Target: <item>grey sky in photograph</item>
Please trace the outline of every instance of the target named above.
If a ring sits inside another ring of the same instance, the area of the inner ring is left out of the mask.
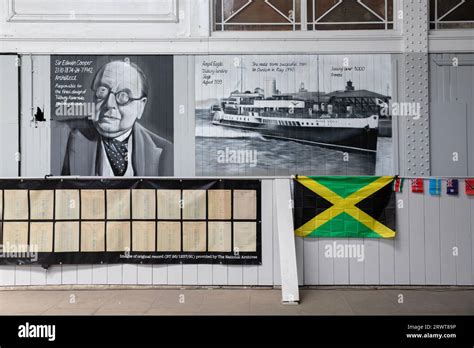
[[[348,80],[352,81],[355,89],[365,89],[391,96],[391,62],[390,55],[378,54],[374,55],[248,55],[234,56],[230,55],[196,56],[196,100],[201,101],[228,97],[232,91],[241,90],[241,82],[243,78],[243,90],[254,91],[257,87],[265,89],[266,80],[275,79],[277,89],[282,93],[291,93],[296,92],[302,87],[309,91],[331,92],[337,90],[344,90]],[[215,70],[210,72],[205,70]]]

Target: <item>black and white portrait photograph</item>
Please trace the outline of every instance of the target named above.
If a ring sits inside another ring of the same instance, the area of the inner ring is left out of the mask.
[[[196,58],[196,171],[197,175],[287,175],[291,174],[346,175],[375,175],[390,174],[392,170],[392,121],[388,111],[391,98],[391,61],[389,55],[291,55],[269,56],[264,55],[238,56],[201,56]]]
[[[173,58],[169,56],[51,56],[51,92],[52,126],[51,159],[53,175],[109,176],[173,176]]]

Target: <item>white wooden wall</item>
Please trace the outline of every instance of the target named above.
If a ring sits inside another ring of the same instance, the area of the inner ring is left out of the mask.
[[[262,211],[262,265],[252,265],[248,266],[236,265],[133,265],[129,264],[119,265],[54,265],[47,270],[37,265],[7,266],[0,266],[0,286],[58,285],[138,285],[214,285],[225,286],[229,285],[238,286],[271,286],[280,284],[279,267],[273,267],[279,265],[278,250],[276,245],[277,237],[274,233],[273,204],[263,204]],[[273,202],[273,184],[271,180],[262,180],[262,202]]]
[[[423,194],[411,193],[408,180],[405,180],[404,192],[397,194],[397,202],[403,200],[403,209],[397,209],[397,236],[394,240],[372,239],[297,239],[297,254],[303,267],[302,282],[306,285],[464,285],[474,285],[474,198],[464,195],[464,180],[459,181],[460,192],[458,196],[446,196],[446,181],[442,181],[442,196],[431,196],[427,191]],[[364,244],[365,260],[360,262],[353,258],[325,258],[325,246],[334,242],[341,244]],[[425,182],[425,191],[429,183]]]
[[[326,239],[296,238],[296,249],[299,285],[474,285],[474,198],[466,196],[463,191],[464,181],[460,180],[460,196],[417,194],[409,192],[408,181],[403,193],[397,194],[397,201],[403,200],[403,208],[397,210],[397,235],[394,240],[370,239]],[[273,183],[271,179],[264,179],[262,185],[262,266],[211,265],[55,265],[46,270],[38,266],[0,266],[0,286],[57,285],[128,285],[239,286],[281,286],[278,245],[275,224]],[[364,244],[364,261],[360,262],[353,258],[326,258],[324,252],[325,246],[334,242],[341,244]],[[447,189],[443,181],[443,193]]]
[[[307,285],[354,285],[358,284],[375,285],[413,284],[448,285],[473,285],[473,224],[471,212],[474,208],[470,198],[461,193],[459,197],[447,196],[437,197],[409,193],[408,182],[405,191],[397,197],[404,200],[404,208],[398,210],[398,234],[395,240],[362,239],[358,240],[338,239],[337,243],[363,243],[365,248],[365,262],[359,262],[353,259],[329,259],[324,256],[324,246],[334,241],[329,239],[296,239],[299,283]],[[280,277],[277,240],[275,233],[274,196],[271,179],[263,180],[262,207],[263,262],[261,266],[183,265],[71,265],[53,266],[47,271],[38,266],[0,266],[0,284],[4,286],[20,285],[79,284],[145,284],[168,285],[280,285]],[[49,56],[25,55],[22,60],[22,167],[22,175],[28,177],[41,177],[50,172],[50,121],[36,125],[31,121],[36,107],[43,107],[46,117],[50,114],[49,91]],[[175,130],[175,172],[179,176],[193,176],[195,167],[193,155],[194,149],[194,84],[189,77],[194,77],[194,58],[190,56],[175,56]],[[12,99],[1,105],[5,111],[1,114],[9,114],[8,122],[14,125],[15,131],[5,132],[6,144],[17,144],[17,121],[14,116],[17,112],[17,105]],[[14,85],[17,70],[12,68],[3,75],[8,77],[2,85]],[[11,159],[13,150],[1,152],[2,159],[16,165]],[[177,111],[180,105],[185,105],[186,112],[182,115]],[[16,173],[2,172],[2,176],[14,176]],[[454,247],[458,247],[458,256],[453,255]],[[15,56],[8,56],[9,61],[13,62]],[[464,185],[460,182],[461,192]]]
[[[0,52],[10,52],[44,54],[58,53],[101,54],[165,54],[251,54],[264,53],[271,54],[324,53],[398,53],[403,52],[404,43],[402,15],[398,12],[403,8],[403,0],[394,0],[395,30],[383,31],[361,30],[352,31],[260,32],[212,32],[212,0],[150,0],[150,7],[136,6],[133,0],[120,0],[121,6],[112,8],[116,16],[111,16],[111,5],[103,2],[83,2],[79,0],[67,0],[69,6],[65,5],[66,0],[1,0],[0,8]],[[467,52],[473,50],[472,42],[474,30],[441,30],[430,33],[429,42],[429,50],[435,52]],[[421,17],[419,22],[428,20]],[[89,16],[80,15],[88,12]],[[420,0],[427,4],[428,0]],[[169,12],[169,16],[163,15]]]
[[[18,116],[19,112],[18,93],[18,59],[16,55],[1,55],[0,60],[0,136],[0,176],[12,176],[14,177],[18,175],[18,164],[15,155],[19,150],[18,133]],[[8,96],[6,99],[4,96]]]
[[[52,22],[48,7],[26,0],[0,0],[0,13],[5,14],[0,20],[0,53],[26,53],[22,62],[21,88],[22,92],[22,176],[42,176],[49,173],[50,121],[37,125],[31,122],[36,106],[40,106],[49,115],[49,54],[60,54],[221,54],[374,53],[402,53],[408,29],[397,23],[397,30],[384,32],[356,31],[295,33],[291,32],[261,32],[213,33],[211,29],[211,0],[176,0],[175,19],[143,20],[144,13],[121,13],[122,17],[133,16],[126,21],[115,23],[98,11],[93,21],[70,17],[58,22]],[[296,240],[300,284],[320,285],[335,284],[441,284],[450,285],[473,284],[473,228],[471,199],[461,193],[459,197],[434,197],[411,194],[407,189],[399,197],[405,200],[405,207],[398,212],[398,236],[394,241],[365,239],[356,241],[365,244],[365,262],[340,259],[328,259],[324,257],[324,245],[333,240],[314,239]],[[111,265],[73,265],[53,266],[48,271],[36,266],[0,266],[0,285],[99,284],[244,285],[276,285],[280,284],[277,240],[274,231],[273,196],[271,180],[263,180],[263,264],[259,266],[175,265],[163,266]],[[13,62],[13,57],[1,57],[0,96],[9,95],[0,101],[0,145],[0,167],[2,176],[15,176],[17,171],[12,155],[18,148],[17,128],[18,124],[16,100],[16,72],[4,70]],[[175,109],[184,104],[188,108],[184,116],[175,120],[176,154],[183,158],[194,151],[194,83],[187,84],[189,76],[194,76],[194,63],[188,56],[175,56]],[[473,52],[474,30],[430,31],[428,44],[430,52]],[[175,174],[182,176],[194,176],[194,158],[176,163]],[[405,160],[404,154],[395,149],[396,167]],[[8,14],[12,4],[18,7],[13,17]],[[458,256],[453,256],[452,247],[459,247]],[[396,9],[402,8],[402,0],[396,0]],[[403,137],[395,126],[395,137]],[[47,0],[50,5],[59,0]],[[77,0],[78,14],[81,3]],[[337,240],[348,243],[353,240]],[[30,59],[29,54],[37,54]]]

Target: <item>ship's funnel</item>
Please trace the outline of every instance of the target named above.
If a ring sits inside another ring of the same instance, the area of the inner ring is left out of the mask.
[[[268,98],[273,96],[277,92],[276,87],[276,79],[274,78],[267,78],[266,80],[265,78],[265,83],[264,94],[265,98]]]
[[[345,89],[346,93],[348,91],[354,91],[355,87],[354,89],[353,82],[349,80],[348,82],[347,80],[347,84]]]

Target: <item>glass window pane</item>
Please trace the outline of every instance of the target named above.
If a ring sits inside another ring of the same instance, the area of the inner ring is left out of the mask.
[[[463,3],[458,0],[430,0],[430,29],[443,29],[466,28],[474,28],[474,1],[467,1]]]
[[[254,0],[250,2],[246,0],[214,0],[215,30],[244,30],[248,31],[265,30],[301,30],[301,0]],[[307,0],[307,15],[304,19],[307,23],[307,30],[342,30],[365,29],[393,29],[393,0]]]
[[[301,8],[301,0],[255,0],[251,2],[247,0],[214,0],[215,26],[215,30],[244,30],[248,31],[265,30],[299,30],[300,26]]]

